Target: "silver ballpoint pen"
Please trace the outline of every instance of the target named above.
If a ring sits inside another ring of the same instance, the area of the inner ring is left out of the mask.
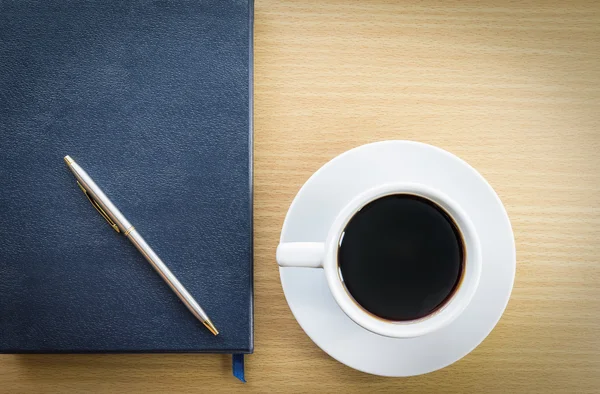
[[[153,267],[197,319],[201,321],[215,336],[219,333],[207,315],[191,295],[150,247],[136,230],[83,169],[69,156],[65,156],[64,159],[69,168],[76,178],[78,185],[92,204],[116,232],[121,233],[126,236]]]

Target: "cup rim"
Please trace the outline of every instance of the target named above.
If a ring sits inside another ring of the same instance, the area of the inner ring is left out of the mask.
[[[325,244],[325,255],[323,261],[323,266],[328,284],[336,302],[348,317],[364,328],[376,334],[397,338],[408,338],[424,335],[437,330],[451,323],[461,314],[472,299],[478,286],[481,273],[481,248],[477,234],[471,221],[459,205],[446,195],[438,190],[422,184],[414,183],[387,183],[370,189],[356,196],[340,211],[330,228]],[[454,221],[462,236],[465,250],[465,260],[461,282],[449,299],[445,301],[443,306],[428,315],[418,319],[407,321],[396,321],[386,320],[373,314],[362,307],[352,296],[344,284],[340,275],[337,256],[341,234],[353,216],[363,207],[373,201],[386,196],[396,194],[408,194],[418,196],[429,200],[444,210]]]

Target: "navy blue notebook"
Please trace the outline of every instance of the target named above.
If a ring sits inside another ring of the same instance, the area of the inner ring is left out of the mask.
[[[63,0],[13,1],[0,1],[0,353],[178,352],[252,353],[253,349],[252,152],[252,1],[227,1],[67,1]],[[213,336],[185,307],[128,240],[111,229],[85,198],[62,158],[70,154],[108,195],[210,316],[221,335]]]

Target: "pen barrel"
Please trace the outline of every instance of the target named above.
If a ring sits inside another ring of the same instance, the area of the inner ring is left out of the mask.
[[[207,315],[190,294],[147,243],[145,241],[135,228],[131,228],[126,231],[126,235],[138,250],[146,259],[169,286],[195,317],[202,322],[208,321],[209,319]]]

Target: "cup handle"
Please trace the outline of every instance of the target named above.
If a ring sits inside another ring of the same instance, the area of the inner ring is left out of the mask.
[[[276,260],[280,267],[299,267],[322,268],[325,251],[324,243],[314,242],[293,242],[291,243],[282,243],[278,245],[276,253]]]

